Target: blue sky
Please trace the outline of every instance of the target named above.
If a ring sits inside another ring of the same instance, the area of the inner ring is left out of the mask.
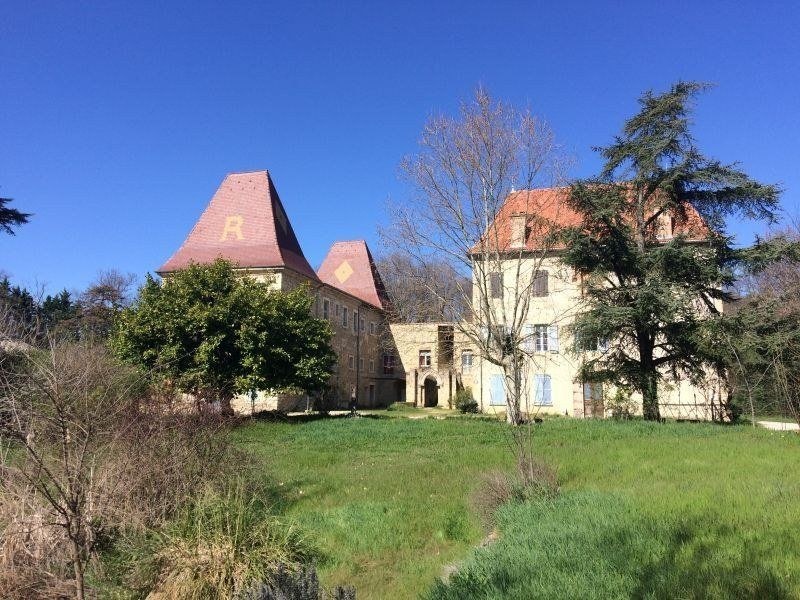
[[[0,20],[0,194],[35,217],[14,236],[0,235],[0,269],[25,286],[46,285],[49,291],[83,288],[103,268],[143,274],[158,267],[180,244],[227,171],[269,168],[309,261],[316,268],[333,240],[363,238],[377,251],[376,225],[386,219],[385,202],[402,200],[407,191],[396,175],[400,157],[413,151],[423,123],[432,112],[451,112],[481,82],[496,96],[531,108],[549,121],[562,143],[577,156],[576,176],[592,175],[600,164],[590,147],[606,144],[637,107],[635,100],[644,89],[663,90],[679,78],[714,82],[717,87],[701,97],[696,115],[696,134],[703,151],[724,161],[738,161],[756,179],[783,184],[786,212],[797,216],[800,202],[800,8],[793,2],[536,2],[190,3],[112,2],[5,2]],[[733,224],[741,242],[747,242],[761,226]]]

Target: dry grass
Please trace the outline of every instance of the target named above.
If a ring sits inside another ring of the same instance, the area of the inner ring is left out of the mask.
[[[551,499],[557,497],[559,490],[558,479],[556,471],[546,463],[538,459],[527,458],[518,467],[517,472],[494,470],[484,473],[480,478],[480,482],[471,496],[471,506],[486,529],[494,527],[496,511],[503,505],[510,502],[523,502],[530,499]]]
[[[193,600],[208,598],[236,598],[258,583],[271,581],[282,567],[297,570],[315,554],[314,548],[296,526],[270,515],[268,504],[239,480],[235,485],[221,492],[209,490],[157,535],[157,549],[153,557],[157,575],[148,598],[155,600],[179,598]]]

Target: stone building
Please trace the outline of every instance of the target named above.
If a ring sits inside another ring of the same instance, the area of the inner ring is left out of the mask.
[[[334,335],[331,343],[339,359],[325,395],[339,406],[346,407],[352,394],[356,393],[359,406],[369,407],[401,400],[403,392],[403,375],[394,365],[396,353],[389,330],[386,314],[388,299],[370,251],[363,240],[335,242],[318,271],[314,271],[306,259],[272,180],[267,170],[228,174],[182,245],[156,272],[164,277],[193,263],[209,263],[220,257],[232,261],[244,274],[269,283],[275,290],[289,290],[304,284],[315,299],[314,310],[316,316],[330,321]],[[233,407],[243,412],[268,409],[286,411],[307,409],[312,400],[304,395],[258,391],[254,398],[243,396],[234,400]]]
[[[581,381],[579,374],[581,362],[610,350],[606,340],[575,340],[569,327],[583,308],[583,279],[581,274],[564,265],[559,258],[563,247],[545,242],[549,232],[580,223],[580,217],[566,205],[566,188],[552,188],[515,192],[509,196],[490,227],[492,239],[473,252],[473,304],[477,321],[482,323],[481,310],[502,316],[515,314],[519,327],[520,344],[526,355],[522,384],[523,392],[522,411],[529,414],[546,413],[579,417],[604,416],[621,400],[615,387]],[[669,418],[707,420],[721,417],[726,387],[714,374],[709,373],[705,385],[697,385],[664,371],[659,393],[661,416]],[[681,214],[663,214],[653,222],[652,242],[665,243],[680,234],[690,243],[703,244],[710,232],[696,209],[687,204]],[[506,412],[506,388],[502,368],[483,359],[480,371],[479,396],[484,412]],[[625,399],[626,409],[641,414],[641,396],[634,394]],[[518,317],[509,304],[519,299],[520,294],[527,294],[524,313]],[[492,333],[484,327],[477,338],[488,344]],[[716,300],[715,309],[722,312],[724,308],[721,300]],[[479,286],[478,277],[483,278],[484,284]],[[501,318],[495,324],[505,323]]]
[[[405,401],[418,407],[443,407],[452,408],[456,392],[460,388],[480,389],[479,369],[480,365],[470,340],[454,323],[393,323],[390,328],[397,351],[399,365],[405,375]]]
[[[563,189],[528,190],[511,194],[492,223],[493,243],[473,252],[473,320],[467,323],[389,323],[389,300],[369,248],[363,240],[334,242],[317,272],[307,262],[268,171],[228,174],[180,248],[158,271],[163,277],[194,262],[210,262],[221,256],[236,264],[243,274],[269,282],[274,289],[287,290],[304,284],[315,299],[314,314],[330,321],[334,333],[332,343],[338,362],[325,395],[343,408],[355,392],[359,406],[370,407],[402,401],[421,407],[451,407],[457,390],[469,386],[482,412],[503,413],[506,409],[506,389],[501,368],[486,358],[493,333],[482,325],[481,311],[514,312],[507,304],[525,289],[525,313],[515,316],[521,332],[520,344],[527,357],[524,370],[522,410],[530,415],[548,413],[582,417],[607,415],[615,389],[579,380],[580,362],[590,355],[608,350],[603,340],[580,344],[580,352],[567,332],[582,303],[582,277],[559,262],[559,247],[543,247],[542,222],[557,227],[578,223],[578,216],[566,207]],[[724,394],[722,383],[710,375],[704,387],[664,374],[661,414],[666,417],[698,419],[718,418]],[[709,231],[697,212],[690,205],[680,219],[666,214],[656,222],[656,240],[665,241],[680,233],[701,244]],[[244,412],[254,409],[300,410],[311,407],[309,397],[260,390],[254,399],[240,396],[233,406]],[[632,397],[633,411],[641,410],[641,398]],[[493,327],[505,330],[504,320],[495,320]]]

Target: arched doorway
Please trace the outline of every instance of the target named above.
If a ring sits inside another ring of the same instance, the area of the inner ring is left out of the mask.
[[[431,376],[427,376],[424,381],[424,407],[434,407],[438,405],[438,385],[436,379]]]

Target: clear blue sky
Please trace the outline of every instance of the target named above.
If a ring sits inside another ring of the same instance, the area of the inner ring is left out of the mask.
[[[711,81],[718,86],[701,98],[696,117],[700,148],[723,161],[737,160],[756,178],[785,185],[784,207],[795,216],[800,198],[800,9],[795,2],[481,2],[246,3],[110,2],[24,2],[4,2],[0,25],[0,195],[15,198],[15,207],[36,214],[14,237],[0,235],[0,268],[24,285],[46,284],[49,291],[82,288],[100,269],[113,268],[141,275],[158,267],[182,241],[227,171],[269,168],[309,261],[316,268],[335,239],[365,238],[375,249],[377,224],[384,220],[387,198],[401,200],[407,191],[397,177],[398,160],[413,149],[424,121],[432,112],[450,111],[481,82],[496,96],[524,105],[548,119],[562,142],[578,156],[577,176],[593,174],[599,164],[590,146],[606,144],[636,108],[635,100],[644,89],[663,90],[679,78]],[[747,242],[756,229],[749,225],[732,227]]]

